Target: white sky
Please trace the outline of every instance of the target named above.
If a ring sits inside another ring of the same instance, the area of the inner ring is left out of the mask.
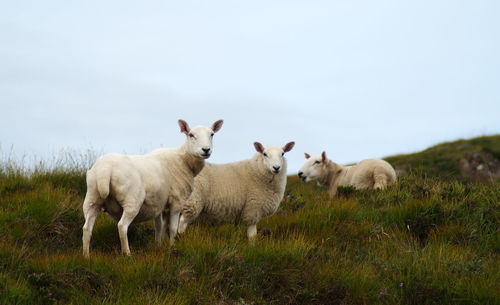
[[[259,141],[265,145],[282,145],[294,139],[296,146],[288,155],[290,173],[296,172],[304,160],[303,151],[316,155],[325,149],[332,160],[342,163],[356,162],[361,159],[417,151],[439,142],[500,132],[500,1],[367,1],[356,0],[334,1],[215,1],[4,1],[0,6],[0,149],[19,155],[34,155],[43,159],[62,149],[84,150],[91,148],[101,152],[144,153],[158,147],[175,147],[185,141],[177,126],[178,117],[186,120],[192,125],[208,125],[221,118],[226,121],[216,137],[211,162],[222,163],[248,158],[254,154],[253,141]]]

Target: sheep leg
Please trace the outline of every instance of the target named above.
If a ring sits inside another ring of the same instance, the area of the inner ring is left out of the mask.
[[[183,213],[180,217],[178,229],[178,233],[180,234],[184,233],[187,228],[189,222]]]
[[[196,200],[192,196],[186,203],[182,210],[182,214],[180,218],[179,224],[178,231],[180,234],[184,233],[187,228],[187,227],[192,221],[198,217],[202,210],[203,205],[202,205],[200,201]]]
[[[254,242],[257,231],[256,224],[252,224],[247,227],[247,234],[248,240],[252,243]]]
[[[127,208],[127,206],[123,206],[123,213],[121,218],[119,222],[118,223],[118,229],[121,245],[122,253],[126,254],[126,255],[130,256],[131,254],[129,246],[127,232],[128,232],[128,228],[131,223],[133,220],[137,215],[139,211],[139,208],[135,209]]]
[[[83,232],[82,241],[83,239],[83,255],[85,258],[89,258],[89,253],[90,241],[94,224],[100,210],[100,205],[91,202],[89,194],[87,195],[84,202],[83,206],[83,210],[85,219],[85,223],[82,230]]]
[[[179,224],[179,219],[181,210],[175,211],[172,208],[170,211],[169,236],[170,240],[170,245],[173,245],[175,241],[175,239],[177,232]]]
[[[161,214],[157,216],[154,220],[155,228],[155,238],[158,245],[161,245],[162,240],[163,240],[166,228],[165,228],[167,223],[166,218],[166,214],[167,213],[163,212]]]
[[[335,196],[337,192],[337,186],[330,186],[328,190],[329,197],[331,198],[335,197]]]

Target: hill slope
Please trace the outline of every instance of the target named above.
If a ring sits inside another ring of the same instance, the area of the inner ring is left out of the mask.
[[[391,163],[399,173],[418,172],[429,177],[438,177],[442,179],[452,178],[453,179],[470,179],[478,181],[497,181],[500,177],[500,135],[485,136],[467,140],[461,140],[439,144],[431,147],[421,152],[410,154],[391,156],[384,159]]]
[[[417,154],[387,158],[397,167],[407,163],[407,174],[400,177],[397,184],[384,191],[358,191],[348,188],[339,189],[339,198],[329,199],[325,190],[312,183],[306,184],[293,177],[289,177],[285,198],[276,214],[261,221],[256,245],[248,245],[244,227],[229,224],[217,227],[194,225],[171,248],[166,243],[160,247],[155,245],[153,223],[144,223],[130,227],[129,238],[133,257],[124,257],[119,254],[120,246],[115,222],[103,213],[97,218],[91,243],[91,260],[84,260],[81,254],[82,203],[85,190],[84,172],[76,169],[40,170],[29,176],[9,166],[0,168],[0,304],[280,304],[500,304],[500,268],[500,188],[498,183],[482,183],[466,179],[454,179],[459,173],[451,166],[460,160],[456,145],[463,145],[464,153],[486,152],[498,158],[498,137],[484,137],[439,145]]]

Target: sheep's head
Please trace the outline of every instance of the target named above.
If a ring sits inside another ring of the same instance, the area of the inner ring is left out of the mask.
[[[329,161],[324,150],[321,156],[315,156],[311,157],[308,153],[305,153],[305,157],[307,160],[300,169],[298,173],[299,178],[304,182],[308,182],[312,180],[315,180],[324,176],[327,172],[327,167]]]
[[[291,142],[287,143],[284,147],[269,146],[264,148],[262,144],[258,142],[255,142],[254,145],[255,148],[258,153],[262,154],[263,158],[263,162],[265,166],[271,173],[276,174],[280,173],[283,168],[284,158],[284,154],[289,151],[294,147],[295,143]]]
[[[178,122],[181,129],[181,132],[185,134],[187,138],[186,141],[187,150],[191,155],[205,159],[209,158],[212,152],[212,148],[213,134],[219,131],[223,123],[223,120],[219,120],[214,123],[211,127],[199,126],[192,128],[189,127],[188,123],[180,119]]]

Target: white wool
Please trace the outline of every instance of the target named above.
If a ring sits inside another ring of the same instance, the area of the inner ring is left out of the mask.
[[[207,164],[195,179],[193,191],[183,208],[179,226],[179,233],[183,233],[189,224],[199,216],[218,222],[235,222],[239,220],[247,227],[247,233],[249,240],[255,236],[257,223],[263,218],[275,213],[283,197],[286,185],[286,178],[287,164],[284,154],[293,148],[294,143],[290,142],[282,148],[271,146],[264,149],[260,143],[256,142],[255,145],[257,152],[251,159],[227,164]]]
[[[369,159],[363,160],[357,164],[352,166],[343,166],[328,160],[324,151],[321,156],[310,157],[307,153],[305,155],[307,160],[299,171],[299,177],[306,182],[313,180],[317,180],[320,185],[328,187],[329,196],[333,197],[336,193],[338,186],[352,186],[358,189],[383,189],[396,181],[396,174],[392,166],[386,161],[379,159]]]
[[[173,243],[177,229],[179,215],[183,204],[191,192],[195,176],[201,171],[204,165],[204,160],[210,156],[212,148],[212,134],[220,129],[223,121],[218,121],[210,128],[200,126],[190,129],[186,122],[179,120],[181,131],[186,134],[186,143],[176,148],[157,149],[146,155],[125,155],[113,153],[101,156],[87,173],[87,191],[83,207],[85,222],[83,229],[83,254],[88,258],[91,234],[96,217],[102,209],[118,221],[118,229],[123,253],[130,255],[127,234],[128,226],[133,222],[140,222],[155,219],[155,236],[158,243],[162,241],[167,221],[166,209],[170,214],[170,242]]]

